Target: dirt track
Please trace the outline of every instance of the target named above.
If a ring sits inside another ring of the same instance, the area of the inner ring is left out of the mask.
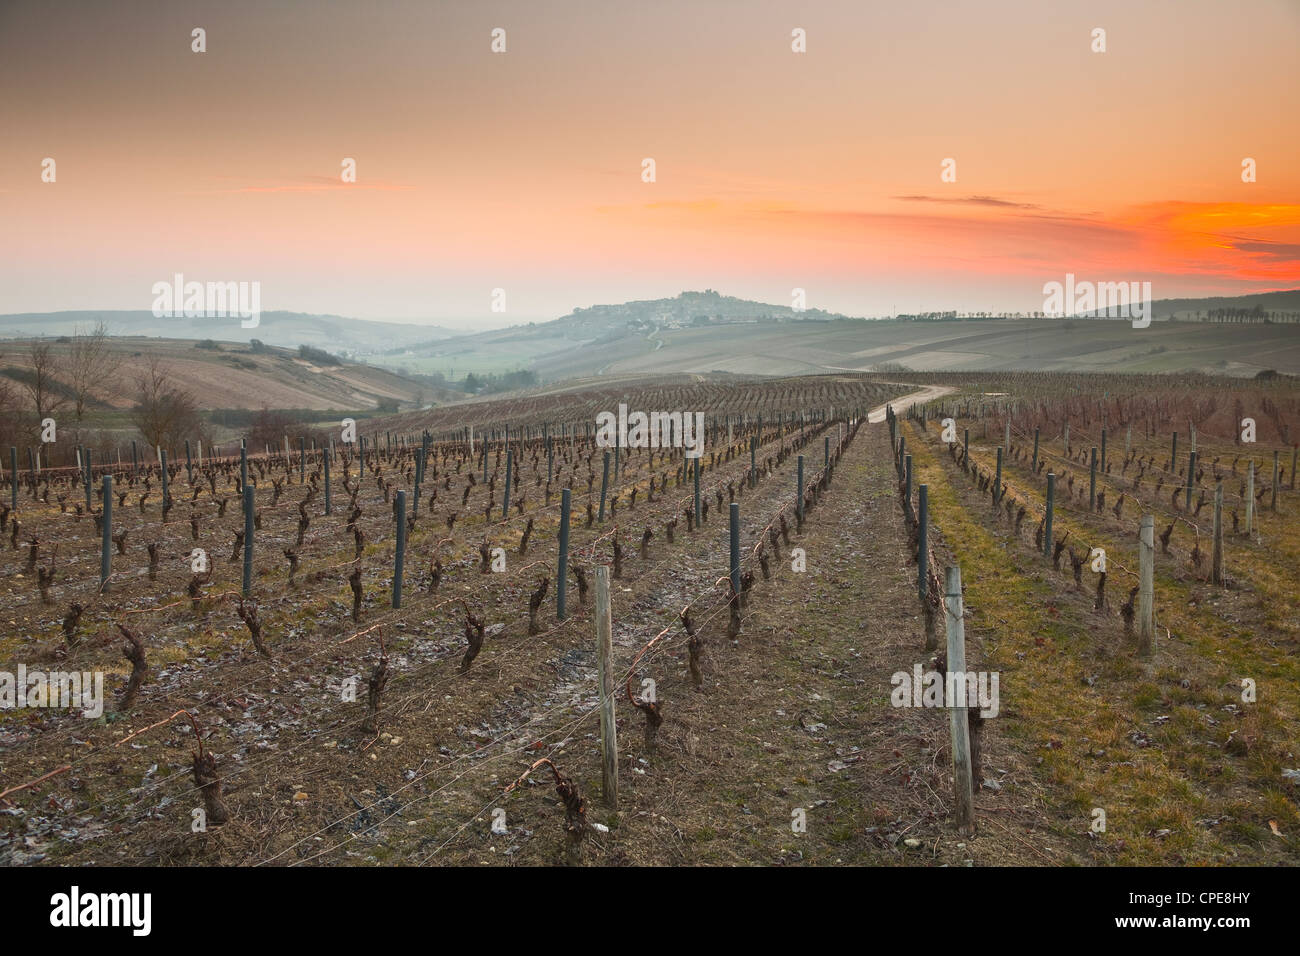
[[[902,413],[913,405],[922,404],[955,391],[952,386],[927,386],[874,408],[868,414],[868,423],[879,423],[885,420],[887,408],[892,405],[896,413]],[[893,384],[906,384],[904,383],[889,383]]]

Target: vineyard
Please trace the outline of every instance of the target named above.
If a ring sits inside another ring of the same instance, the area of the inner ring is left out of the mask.
[[[113,694],[103,717],[90,722],[67,710],[17,711],[3,723],[4,797],[24,823],[5,832],[13,861],[219,860],[244,863],[324,861],[392,840],[391,817],[405,804],[439,808],[458,785],[493,788],[522,758],[561,754],[592,716],[590,633],[598,569],[609,568],[619,620],[619,684],[627,701],[656,723],[657,707],[637,696],[640,676],[667,649],[688,648],[690,680],[699,687],[709,646],[740,630],[757,576],[780,578],[780,551],[804,523],[796,499],[801,471],[811,509],[866,409],[892,394],[885,386],[818,381],[713,395],[699,469],[676,448],[599,451],[577,424],[531,429],[510,422],[478,439],[434,441],[429,433],[365,434],[353,445],[177,463],[177,455],[145,466],[52,470],[23,474],[0,509],[6,525],[6,660],[48,670],[104,671]],[[744,556],[734,590],[727,560],[728,505],[736,501]],[[418,849],[428,854],[473,817],[441,820]],[[631,397],[651,408],[708,396],[646,390]],[[190,815],[200,806],[211,829],[195,840]]]
[[[467,427],[500,429],[504,422],[516,427],[535,428],[567,422],[581,429],[601,412],[615,410],[621,402],[634,409],[688,409],[705,413],[711,419],[739,414],[770,419],[805,414],[808,410],[874,406],[890,395],[903,390],[898,384],[858,375],[794,377],[775,380],[727,376],[715,380],[683,375],[643,379],[631,378],[616,385],[581,385],[510,399],[458,405],[373,421],[373,427],[427,430],[436,437],[458,432]]]
[[[1273,381],[1208,392],[1197,383],[1081,377],[1069,387],[1020,373],[977,379],[845,375],[774,380],[646,382],[476,403],[368,422],[357,436],[201,458],[192,449],[158,449],[155,459],[4,472],[2,669],[104,674],[103,714],[88,719],[74,706],[0,712],[0,861],[12,864],[305,865],[891,863],[1295,863],[1300,702],[1294,587],[1300,584],[1293,434],[1300,408],[1295,390]],[[591,423],[619,406],[704,413],[704,452],[697,460],[678,447],[600,447]],[[998,713],[891,706],[892,677],[916,669],[1000,674]],[[1253,443],[1239,441],[1243,417],[1257,421]]]
[[[976,635],[1007,687],[1003,705],[1019,718],[1000,724],[1034,760],[1059,801],[1074,806],[1078,820],[1106,819],[1105,831],[1088,827],[1094,859],[1131,865],[1205,863],[1295,863],[1298,847],[1296,742],[1300,737],[1300,671],[1296,657],[1300,628],[1293,596],[1300,581],[1300,561],[1293,433],[1299,408],[1294,388],[1272,386],[1186,393],[1129,383],[1116,397],[1115,380],[1089,382],[1085,376],[1053,398],[1042,383],[993,397],[982,391],[916,407],[897,425],[900,486],[914,539],[920,532],[909,488],[924,485],[941,559],[929,556],[930,567],[954,560],[962,567]],[[1241,441],[1245,419],[1257,426],[1250,442]]]

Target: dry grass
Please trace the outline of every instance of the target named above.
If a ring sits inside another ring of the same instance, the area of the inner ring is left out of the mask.
[[[1269,625],[1269,575],[1262,575],[1259,589],[1230,591],[1210,587],[1185,571],[1186,554],[1157,561],[1158,650],[1150,662],[1138,660],[1133,641],[1125,637],[1117,609],[1131,582],[1115,565],[1136,569],[1136,507],[1122,521],[1058,509],[1054,536],[1105,547],[1112,565],[1109,608],[1095,613],[1091,585],[1077,592],[1066,560],[1060,573],[1033,548],[1032,533],[1043,504],[1037,488],[1040,481],[1010,462],[1005,473],[1015,498],[1032,506],[1019,537],[946,455],[935,456],[928,437],[909,425],[908,435],[918,482],[929,482],[933,517],[962,564],[969,602],[1003,678],[1008,729],[1027,754],[1035,754],[1050,795],[1045,808],[1063,834],[1087,833],[1094,807],[1106,811],[1107,830],[1093,844],[1096,861],[1128,864],[1295,863],[1300,832],[1294,793],[1280,772],[1294,763],[1298,708],[1294,641]],[[1241,702],[1240,678],[1254,676],[1262,690],[1257,704]],[[1252,553],[1232,553],[1238,579],[1251,580]],[[973,445],[971,458],[990,471],[992,455]]]

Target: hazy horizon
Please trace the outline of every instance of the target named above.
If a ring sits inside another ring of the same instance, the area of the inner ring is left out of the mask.
[[[576,308],[589,309],[594,307],[615,305],[648,300],[643,296],[636,296],[615,302],[597,302],[575,307],[559,315],[548,315],[532,317],[511,316],[432,319],[428,318],[344,315],[337,313],[307,313],[297,309],[271,309],[262,311],[262,319],[273,313],[312,315],[378,323],[385,323],[452,330],[469,334],[480,331],[498,330],[557,320],[573,314]],[[0,312],[0,318],[18,314],[44,314],[53,315],[69,312],[139,312],[148,310],[134,309],[60,309],[41,312]],[[845,318],[868,321],[888,321],[896,319],[899,315],[855,315],[838,313]],[[1032,310],[993,310],[992,318],[998,318],[1003,311],[1013,316],[1019,312],[1028,312]],[[1292,292],[1300,289],[1258,289],[1260,295],[1272,292]],[[713,290],[725,298],[747,299],[723,290]],[[677,295],[704,292],[700,290],[683,290]],[[759,303],[765,305],[781,307],[782,303]],[[965,313],[966,309],[958,309],[958,313]],[[117,334],[109,327],[109,334]],[[1087,316],[1070,316],[1075,319]]]

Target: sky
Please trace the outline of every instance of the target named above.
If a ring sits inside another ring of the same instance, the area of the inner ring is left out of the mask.
[[[259,281],[262,308],[483,328],[558,317],[577,307],[703,290],[788,305],[802,288],[807,306],[863,317],[923,311],[1039,311],[1049,280],[1151,281],[1153,298],[1242,294],[1300,285],[1300,0],[1070,2],[1030,0],[576,2],[254,0],[91,2],[0,0],[0,312],[151,308],[156,281]],[[347,158],[356,161],[356,182],[342,181]],[[204,29],[205,52],[194,52],[193,29]],[[504,30],[505,52],[493,52],[493,30]],[[1254,159],[1255,182],[1242,182],[1245,159]],[[643,160],[654,159],[654,182],[644,181]],[[54,159],[54,182],[42,182],[46,159]]]

